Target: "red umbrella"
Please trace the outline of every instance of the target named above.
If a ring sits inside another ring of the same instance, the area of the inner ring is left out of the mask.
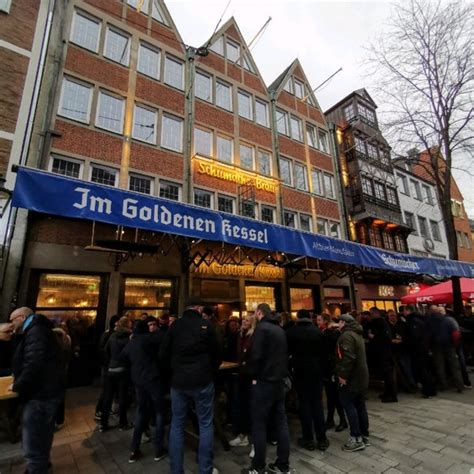
[[[404,304],[425,303],[440,304],[449,304],[453,302],[452,287],[452,283],[450,280],[421,290],[417,293],[407,295],[401,298],[401,302]],[[464,278],[460,278],[461,286],[462,299],[467,300],[474,299],[474,279]]]

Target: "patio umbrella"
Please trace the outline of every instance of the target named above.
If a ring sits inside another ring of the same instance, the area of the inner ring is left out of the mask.
[[[426,288],[414,294],[407,295],[401,298],[401,302],[404,304],[427,303],[438,304],[450,304],[453,302],[452,287],[452,283],[449,279],[448,281]],[[461,286],[462,299],[467,300],[474,299],[474,279],[464,278],[460,278]]]

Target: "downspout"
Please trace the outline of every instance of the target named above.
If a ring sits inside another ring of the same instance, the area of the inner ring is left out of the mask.
[[[277,223],[284,225],[284,216],[283,199],[281,189],[281,180],[280,163],[279,156],[280,158],[279,145],[278,132],[276,114],[276,91],[270,91],[271,111],[271,122],[273,157],[273,167],[277,172],[278,178],[280,185],[278,186],[277,201],[277,219],[278,219]]]

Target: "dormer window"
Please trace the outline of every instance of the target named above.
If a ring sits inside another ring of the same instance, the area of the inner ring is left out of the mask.
[[[304,90],[304,84],[301,82],[295,79],[294,84],[294,89],[296,97],[300,98],[300,99],[304,98],[305,95]]]

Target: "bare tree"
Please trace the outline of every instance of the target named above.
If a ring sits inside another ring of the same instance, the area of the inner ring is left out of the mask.
[[[397,149],[405,151],[414,147],[427,151],[424,161],[416,157],[415,161],[425,168],[437,188],[446,228],[450,259],[458,259],[458,249],[451,202],[452,171],[460,159],[468,159],[468,171],[474,168],[473,152],[474,148],[474,110],[473,103],[474,93],[473,44],[474,4],[470,2],[433,0],[403,0],[396,5],[388,25],[368,49],[368,65],[377,82],[378,101],[383,104],[385,123],[387,134]],[[462,311],[459,280],[453,279],[454,300],[457,311]],[[414,160],[408,155],[405,160],[409,162]]]

